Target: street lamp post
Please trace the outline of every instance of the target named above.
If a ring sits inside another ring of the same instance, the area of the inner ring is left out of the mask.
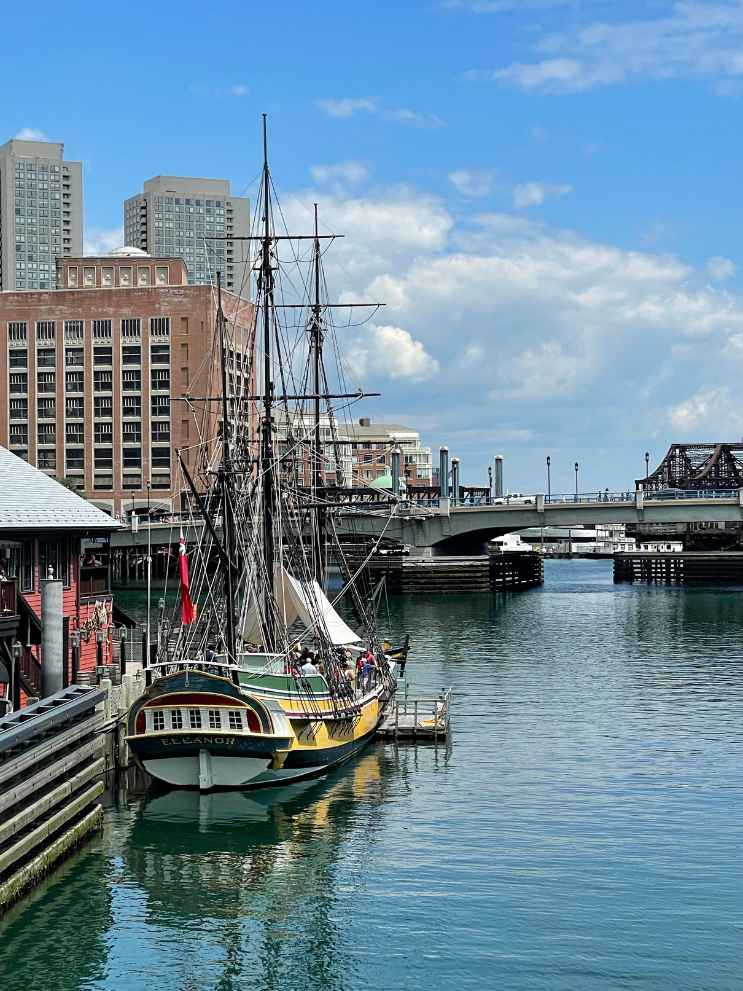
[[[575,473],[575,501],[578,502],[578,475],[579,465],[576,460],[574,467]]]
[[[647,489],[647,485],[649,476],[649,452],[645,452],[646,475],[645,476],[645,489]]]
[[[546,459],[547,473],[547,498],[548,504],[550,501],[551,488],[550,477],[550,471],[551,459],[548,455]]]

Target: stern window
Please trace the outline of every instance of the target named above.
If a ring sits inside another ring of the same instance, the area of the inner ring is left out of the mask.
[[[229,713],[229,730],[240,730],[244,727],[242,727],[241,711],[230,710]]]
[[[201,711],[198,709],[189,709],[189,723],[190,729],[201,729],[202,725]]]
[[[153,712],[153,731],[161,731],[165,729],[165,718],[163,710],[157,710]]]
[[[209,722],[209,729],[221,729],[221,714],[219,710],[209,710],[208,714]]]
[[[182,713],[180,709],[172,709],[171,712],[171,729],[176,730],[181,730],[183,727],[183,717]]]

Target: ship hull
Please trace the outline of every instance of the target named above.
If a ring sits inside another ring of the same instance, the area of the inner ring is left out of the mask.
[[[297,695],[270,692],[268,696],[247,685],[237,685],[224,678],[191,670],[159,677],[129,712],[127,742],[137,763],[153,777],[172,786],[202,790],[278,786],[319,775],[353,757],[372,739],[385,708],[380,692],[372,691],[346,719],[329,709],[327,715],[319,709],[311,716],[298,710],[301,701]],[[198,728],[183,729],[192,721],[200,723]],[[212,719],[220,728],[205,728]],[[239,729],[227,729],[229,719]]]

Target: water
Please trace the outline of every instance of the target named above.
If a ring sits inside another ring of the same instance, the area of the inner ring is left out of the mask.
[[[389,602],[394,629],[412,632],[416,650],[409,671],[418,686],[454,686],[453,738],[449,747],[375,745],[355,762],[321,780],[284,791],[205,796],[175,792],[123,797],[107,810],[104,836],[81,852],[0,924],[0,986],[4,991],[280,989],[284,991],[390,989],[550,989],[734,989],[743,985],[743,761],[743,597],[740,589],[691,589],[612,586],[610,562],[548,562],[544,588],[499,599],[484,596],[413,598]]]

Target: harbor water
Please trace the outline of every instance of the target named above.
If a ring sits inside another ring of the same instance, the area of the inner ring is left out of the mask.
[[[453,685],[452,738],[445,746],[374,743],[360,758],[321,779],[282,790],[200,795],[192,792],[119,790],[106,810],[104,831],[0,921],[0,987],[5,991],[182,991],[317,991],[501,989],[505,991],[609,989],[729,991],[743,984],[743,588],[613,586],[611,561],[547,561],[544,587],[515,595],[390,598],[390,622],[397,636],[409,632],[414,646],[408,670],[418,695]]]

